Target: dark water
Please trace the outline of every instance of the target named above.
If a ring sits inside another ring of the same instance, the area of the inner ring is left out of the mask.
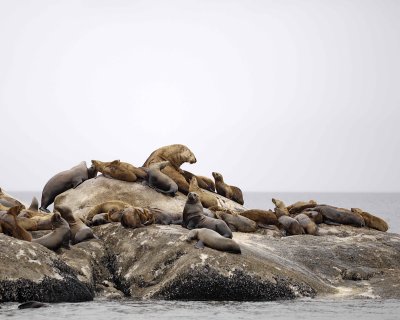
[[[112,301],[97,300],[92,302],[80,303],[67,303],[53,304],[48,308],[21,310],[17,309],[18,304],[14,303],[1,304],[0,319],[75,319],[81,318],[86,320],[93,319],[99,320],[126,319],[215,319],[240,319],[257,320],[266,318],[271,319],[356,319],[369,320],[400,319],[400,300],[358,299],[303,299],[292,301],[264,302],[204,302],[182,301],[134,301],[130,300]],[[283,200],[287,205],[297,201],[314,199],[319,203],[325,203],[347,208],[358,207],[384,218],[390,226],[389,232],[400,233],[400,194],[375,193],[244,193],[246,208],[272,209],[273,205],[270,198],[274,197]],[[29,203],[34,195],[40,199],[40,192],[8,192],[24,202]]]

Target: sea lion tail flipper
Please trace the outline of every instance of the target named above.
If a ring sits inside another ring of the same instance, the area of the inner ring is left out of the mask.
[[[198,249],[204,249],[204,243],[200,240],[195,244],[195,248]]]

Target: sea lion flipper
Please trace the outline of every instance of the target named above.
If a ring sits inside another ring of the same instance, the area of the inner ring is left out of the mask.
[[[83,181],[84,180],[81,179],[73,181],[73,187],[72,185],[73,189],[74,189],[80,185]]]
[[[198,249],[204,249],[204,243],[200,240],[195,244],[195,248]]]

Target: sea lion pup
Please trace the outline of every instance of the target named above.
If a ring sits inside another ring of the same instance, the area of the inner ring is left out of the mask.
[[[112,201],[107,201],[99,204],[93,207],[92,208],[88,213],[86,218],[89,222],[90,221],[92,220],[94,216],[100,213],[107,213],[112,209],[118,210],[122,210],[128,207],[132,207],[133,206],[125,202],[117,200],[110,200]]]
[[[178,190],[178,186],[173,179],[172,179],[167,175],[160,171],[163,169],[169,164],[169,161],[160,161],[162,162],[153,163],[146,169],[148,177],[148,185],[152,188],[159,192],[173,196],[174,196]]]
[[[147,173],[142,169],[136,167],[129,163],[123,162],[119,160],[115,160],[110,162],[104,162],[97,160],[91,160],[92,164],[96,170],[100,172],[106,177],[129,182],[134,182],[138,180],[138,179],[143,180],[147,178]]]
[[[272,198],[272,202],[274,203],[275,207],[274,212],[275,210],[275,213],[278,218],[283,215],[289,215],[289,212],[286,206],[283,201],[282,201],[278,199]]]
[[[0,211],[1,232],[5,234],[21,240],[29,241],[33,240],[31,234],[20,225],[17,219],[17,216],[24,206],[14,206],[5,211]]]
[[[307,234],[313,235],[317,235],[318,228],[317,227],[316,223],[309,218],[306,214],[302,213],[301,213],[294,217],[299,223]]]
[[[224,181],[223,176],[219,173],[215,172],[211,172],[215,180],[215,186],[218,194],[219,194],[238,203],[242,205],[244,204],[243,196],[242,192],[238,187],[234,186],[227,185]]]
[[[273,211],[269,210],[252,209],[237,213],[240,215],[256,222],[259,227],[265,228],[269,228],[268,225],[278,225],[278,219],[276,215]]]
[[[363,209],[355,208],[351,208],[351,211],[360,215],[361,215],[364,220],[366,226],[380,231],[386,232],[389,228],[387,223],[382,219],[369,213],[362,210]]]
[[[187,238],[188,241],[194,240],[198,240],[195,247],[199,249],[203,249],[204,245],[213,249],[234,253],[240,254],[241,252],[240,246],[233,240],[222,236],[215,231],[207,228],[197,228],[199,229],[194,229],[189,232]]]
[[[92,166],[88,169],[84,160],[81,163],[74,167],[68,170],[59,173],[54,176],[48,181],[44,187],[42,192],[41,205],[40,210],[47,212],[50,211],[46,208],[52,203],[53,203],[56,196],[72,188],[75,188],[83,182],[96,176],[98,171]]]
[[[224,221],[232,231],[245,232],[255,232],[257,229],[257,223],[254,221],[250,219],[243,216],[223,211],[216,211],[215,213],[218,219],[220,219]]]
[[[197,177],[193,176],[190,181],[189,190],[190,192],[194,192],[198,194],[200,198],[200,200],[204,208],[215,207],[213,206],[218,206],[218,202],[216,198],[211,194],[208,193],[204,191],[199,187]]]
[[[151,207],[149,208],[148,208],[152,213],[154,217],[154,224],[167,225],[173,224],[177,224],[181,225],[182,223],[182,214],[178,213],[175,213],[167,212],[158,208]]]
[[[91,221],[87,221],[87,225],[91,227],[92,226],[96,226],[111,223],[110,219],[109,218],[109,213],[107,212],[105,213],[101,213],[97,214],[93,217]]]
[[[304,234],[305,232],[303,228],[297,220],[291,217],[284,215],[278,219],[280,227],[285,231],[286,235],[297,235]]]
[[[48,234],[36,239],[33,239],[32,241],[40,244],[51,250],[56,251],[62,246],[69,248],[69,243],[71,236],[71,231],[68,222],[64,219],[61,216],[58,212],[55,212],[51,218],[52,223],[55,230]]]
[[[183,217],[182,226],[188,229],[201,228],[206,228],[211,229],[216,231],[223,236],[228,238],[232,238],[232,232],[227,225],[223,220],[216,219],[208,217],[203,214],[203,207],[197,194],[193,192],[189,192],[185,206],[183,212]]]
[[[194,175],[194,174],[188,171],[184,170],[182,170],[182,173],[186,180],[190,184],[191,179],[195,176],[199,187],[201,188],[215,193],[215,185],[213,180],[207,177]]]
[[[351,225],[357,227],[365,227],[365,222],[362,216],[357,213],[352,212],[349,210],[335,207],[327,205],[319,205],[308,210],[320,212],[324,218],[324,223],[331,224],[340,224]]]
[[[294,215],[301,212],[306,209],[312,208],[316,206],[317,206],[317,202],[313,200],[309,200],[308,202],[300,201],[297,202],[287,207],[288,210],[290,215]]]
[[[183,174],[183,170],[179,168],[183,163],[187,162],[191,164],[196,163],[196,158],[189,148],[183,145],[179,144],[174,144],[172,145],[164,146],[152,152],[143,165],[143,167],[149,167],[152,163],[156,163],[162,161],[169,161],[169,164],[161,171],[168,176],[177,183],[179,191],[187,195],[189,191],[189,184],[186,180]]]
[[[72,244],[76,244],[83,241],[91,239],[96,238],[91,228],[84,224],[80,219],[76,219],[73,214],[70,208],[66,206],[60,206],[55,207],[55,211],[58,211],[64,219],[68,222],[71,232],[71,240]]]
[[[146,208],[134,207],[123,209],[120,220],[122,226],[126,228],[134,228],[145,227],[145,226],[153,224],[155,221],[154,217],[150,210]]]

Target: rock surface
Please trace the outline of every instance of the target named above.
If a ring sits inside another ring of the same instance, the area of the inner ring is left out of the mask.
[[[93,228],[99,239],[72,245],[70,250],[62,249],[55,253],[37,244],[22,241],[0,234],[0,302],[33,300],[46,302],[91,300],[95,297],[120,298],[124,296],[143,299],[252,300],[292,299],[298,297],[332,296],[337,297],[374,297],[400,299],[400,235],[382,232],[366,228],[320,225],[319,236],[301,235],[280,238],[274,233],[233,233],[233,239],[241,245],[242,255],[236,255],[207,248],[200,250],[194,248],[195,242],[186,242],[188,230],[176,225],[166,226],[156,225],[135,229],[125,229],[118,222]],[[154,206],[173,212],[181,212],[186,198],[180,194],[173,198],[158,193],[144,185],[101,178],[88,180],[76,189],[67,191],[56,199],[56,204],[66,204],[83,217],[93,205],[109,200],[122,200],[137,206]],[[243,208],[227,200],[219,200],[227,206]]]

